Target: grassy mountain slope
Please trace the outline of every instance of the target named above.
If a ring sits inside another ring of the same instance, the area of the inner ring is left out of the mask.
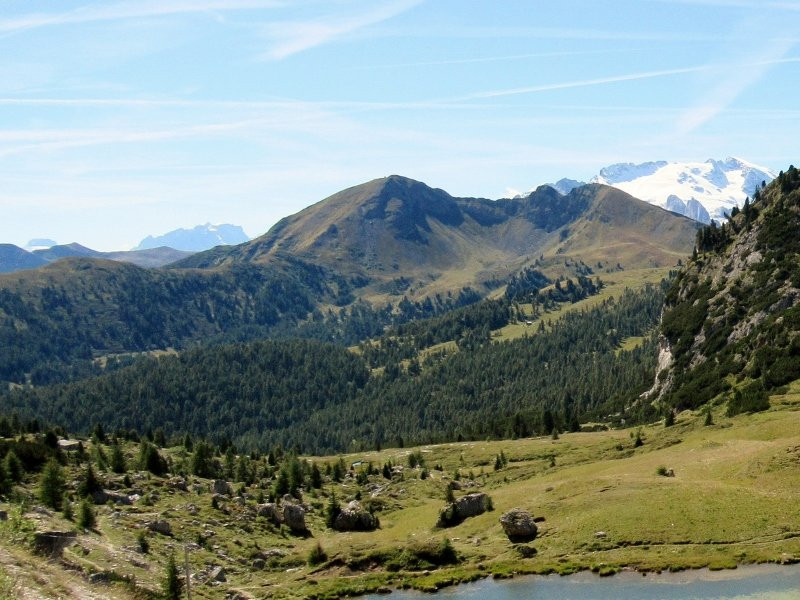
[[[372,283],[364,292],[381,293],[381,284],[399,277],[411,280],[410,287],[419,295],[466,286],[479,286],[491,280],[503,279],[543,254],[552,258],[567,252],[570,256],[625,263],[626,268],[670,266],[690,252],[697,225],[690,220],[656,208],[615,189],[599,185],[582,186],[564,197],[548,186],[542,186],[527,197],[493,201],[479,198],[458,198],[408,178],[393,176],[346,189],[276,224],[268,233],[246,244],[232,248],[221,248],[193,256],[175,266],[206,267],[240,261],[262,263],[285,253],[350,274],[357,274]]]
[[[656,387],[659,399],[676,408],[696,407],[719,396],[721,400],[727,400],[731,411],[754,410],[765,407],[765,390],[772,390],[800,376],[800,237],[800,174],[793,166],[757,193],[752,204],[748,204],[723,227],[706,227],[698,233],[697,244],[699,252],[680,274],[668,296],[662,324],[663,341],[662,368]]]

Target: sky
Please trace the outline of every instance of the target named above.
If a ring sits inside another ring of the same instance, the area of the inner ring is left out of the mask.
[[[565,177],[586,180],[611,163],[738,157],[777,171],[797,163],[800,134],[800,1],[784,0],[503,0],[205,0],[59,1],[3,0],[0,4],[0,241],[24,246],[31,238],[50,238],[60,243],[78,242],[99,250],[129,249],[147,235],[208,222],[239,224],[253,237],[263,233],[278,220],[347,187],[391,174],[405,175],[460,196],[502,197]]]

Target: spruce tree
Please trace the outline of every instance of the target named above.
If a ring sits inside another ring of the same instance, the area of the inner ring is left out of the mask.
[[[64,477],[61,466],[55,458],[51,458],[46,464],[42,472],[39,489],[39,498],[42,503],[56,510],[61,507],[65,486]]]
[[[76,490],[80,497],[87,497],[92,495],[96,492],[102,490],[102,486],[95,474],[92,465],[88,464],[83,477]]]
[[[111,468],[114,473],[121,474],[125,473],[127,470],[126,460],[122,449],[119,443],[115,443],[112,447],[110,463]]]
[[[341,512],[341,508],[334,491],[331,495],[325,511],[326,523],[327,527],[333,529],[336,519]]]
[[[3,462],[4,468],[8,479],[14,483],[18,483],[21,481],[24,474],[24,468],[20,460],[14,450],[9,450],[6,455]]]
[[[84,498],[80,503],[78,515],[78,524],[81,528],[88,529],[93,529],[96,523],[96,519],[93,506],[88,499]]]
[[[2,462],[0,462],[0,494],[5,494],[11,490],[11,482],[8,477],[4,466]]]
[[[162,584],[162,590],[165,600],[180,600],[183,584],[183,583],[179,577],[177,565],[176,566],[174,555],[170,554],[166,565],[164,578]]]

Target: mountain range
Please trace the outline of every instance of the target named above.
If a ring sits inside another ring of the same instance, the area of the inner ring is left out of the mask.
[[[227,224],[215,225],[209,223],[189,229],[177,229],[159,236],[148,236],[133,250],[123,251],[100,252],[77,243],[59,245],[53,240],[41,238],[30,240],[24,249],[12,244],[0,244],[0,273],[40,267],[61,258],[78,257],[104,258],[110,260],[133,263],[138,266],[152,268],[161,267],[185,258],[195,252],[204,251],[219,245],[240,244],[250,239],[239,226]]]
[[[164,269],[143,269],[86,256],[55,261],[40,269],[0,275],[0,314],[12,319],[0,319],[0,379],[21,382],[35,370],[37,381],[50,381],[67,375],[75,361],[90,367],[92,358],[114,353],[147,351],[224,341],[240,341],[280,335],[301,335],[356,343],[380,331],[400,312],[436,314],[437,307],[462,305],[468,298],[480,298],[505,285],[512,276],[533,265],[552,278],[582,275],[598,270],[674,266],[692,252],[698,223],[641,201],[615,188],[597,184],[584,185],[563,196],[545,185],[523,198],[496,200],[457,197],[405,177],[391,176],[349,188],[279,222],[263,236],[236,246],[220,246],[185,258]],[[349,307],[350,319],[337,325],[337,312]],[[357,308],[359,299],[374,308]]]
[[[615,187],[628,193],[635,197],[708,225],[713,218],[718,222],[725,221],[734,207],[741,207],[747,197],[751,197],[757,188],[775,179],[775,173],[764,167],[758,166],[740,159],[728,157],[724,160],[709,159],[704,162],[678,162],[656,161],[638,164],[628,163],[616,163],[603,168],[589,181]],[[546,184],[563,194],[568,194],[571,190],[584,184],[579,181],[564,178],[555,183]]]
[[[200,252],[221,245],[234,245],[246,242],[250,239],[240,226],[228,224],[213,225],[209,222],[204,225],[199,225],[191,229],[180,228],[158,236],[146,236],[134,250],[140,250],[153,249],[161,247],[169,247],[177,250],[189,252]]]
[[[704,162],[673,162],[659,161],[639,164],[621,163],[606,167],[590,181],[614,186],[644,200],[707,224],[713,219],[719,222],[726,220],[734,207],[741,207],[746,197],[751,197],[762,182],[769,183],[776,175],[769,170],[736,158],[729,157],[722,161],[710,159]]]
[[[151,268],[164,266],[187,257],[192,252],[186,252],[167,247],[161,247],[143,250],[103,252],[97,251],[77,243],[47,246],[28,251],[12,244],[0,244],[0,273],[8,273],[21,270],[41,267],[59,259],[78,257],[104,259],[134,264],[141,267]]]

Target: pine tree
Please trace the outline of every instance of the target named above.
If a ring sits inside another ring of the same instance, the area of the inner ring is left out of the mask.
[[[341,512],[341,508],[334,491],[331,495],[325,511],[326,523],[327,527],[333,529],[336,519]]]
[[[166,565],[164,578],[162,584],[163,597],[167,600],[180,600],[183,584],[179,576],[177,565],[176,566],[174,555],[170,554]]]
[[[322,486],[322,476],[320,471],[316,463],[313,463],[311,469],[311,484],[312,488],[316,489],[320,489]]]
[[[60,509],[65,487],[64,477],[61,466],[55,458],[51,458],[47,463],[43,469],[40,481],[39,494],[39,498],[42,503],[56,510]]]
[[[21,481],[24,474],[24,468],[20,460],[14,450],[9,450],[7,453],[3,462],[6,475],[11,482],[18,483]]]
[[[2,462],[0,462],[0,494],[5,494],[11,490],[11,482],[8,477],[4,466]]]
[[[81,497],[87,497],[92,495],[96,492],[102,490],[102,486],[95,474],[92,465],[88,464],[83,477],[77,488],[77,494]]]
[[[213,455],[213,450],[208,442],[201,440],[194,444],[194,450],[191,465],[191,470],[194,475],[206,478],[211,478],[216,475],[214,466]]]
[[[112,447],[110,463],[111,468],[114,473],[121,474],[125,473],[127,470],[126,460],[122,449],[119,443],[115,443]]]

